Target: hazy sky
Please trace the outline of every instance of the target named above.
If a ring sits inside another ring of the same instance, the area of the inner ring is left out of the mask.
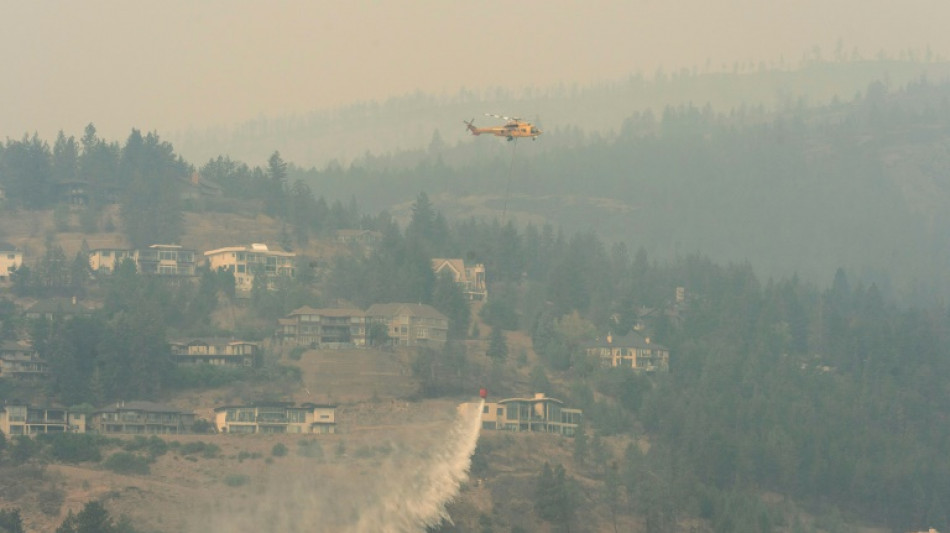
[[[798,63],[804,53],[819,46],[823,57],[833,58],[839,42],[848,56],[856,47],[864,57],[874,57],[882,48],[894,57],[903,49],[927,50],[950,58],[950,3],[945,0],[602,0],[406,1],[311,1],[259,2],[228,0],[94,1],[0,0],[0,67],[0,139],[35,131],[50,141],[59,129],[78,137],[86,123],[93,122],[105,138],[123,141],[132,127],[162,132],[238,123],[250,118],[298,113],[364,100],[379,100],[420,89],[432,93],[454,93],[461,88],[547,86],[560,82],[583,84],[620,79],[638,71],[651,75],[659,65],[668,71],[684,67],[715,68],[738,61]]]

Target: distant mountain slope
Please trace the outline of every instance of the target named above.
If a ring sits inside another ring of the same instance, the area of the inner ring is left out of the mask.
[[[887,292],[945,294],[949,285],[947,240],[950,205],[950,84],[921,81],[890,93],[883,83],[872,84],[855,100],[818,107],[794,106],[776,113],[754,110],[724,113],[688,106],[627,118],[616,137],[561,144],[557,131],[537,142],[484,139],[457,147],[414,152],[420,163],[405,169],[393,157],[365,158],[349,168],[335,167],[294,174],[328,197],[355,198],[366,210],[391,209],[399,219],[417,192],[425,190],[448,216],[509,218],[540,223],[546,221],[572,231],[594,231],[607,241],[624,241],[633,248],[642,246],[657,258],[700,251],[719,261],[750,261],[764,276],[798,274],[826,283],[840,266]]]
[[[717,111],[760,107],[769,110],[801,105],[823,105],[835,98],[848,101],[874,81],[883,81],[893,89],[926,75],[933,80],[946,79],[950,72],[950,63],[885,60],[878,61],[812,62],[793,69],[788,65],[761,66],[758,70],[742,70],[737,66],[735,72],[703,72],[685,69],[667,73],[659,72],[646,76],[635,72],[627,79],[607,84],[539,87],[516,93],[503,88],[477,93],[463,88],[453,95],[408,94],[383,102],[365,102],[334,110],[318,110],[293,116],[253,118],[237,125],[201,130],[162,132],[188,160],[200,164],[221,154],[253,164],[261,164],[276,149],[288,160],[304,168],[324,166],[332,160],[345,165],[370,153],[378,156],[430,147],[435,131],[446,146],[453,146],[468,139],[461,120],[475,118],[477,123],[492,122],[483,113],[515,115],[538,122],[551,131],[575,130],[607,137],[619,130],[624,119],[635,113],[650,109],[658,113],[666,106],[693,104],[701,108],[707,104]]]

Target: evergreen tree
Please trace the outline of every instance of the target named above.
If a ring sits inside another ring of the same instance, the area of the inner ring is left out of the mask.
[[[79,175],[79,148],[73,136],[66,137],[61,129],[58,134],[53,148],[52,167],[52,177],[54,183],[62,183],[75,181]]]
[[[585,465],[587,461],[589,451],[588,450],[588,445],[586,432],[584,426],[582,425],[577,428],[574,437],[573,459],[576,465]]]
[[[552,470],[549,463],[545,462],[536,483],[535,502],[535,510],[540,518],[551,523],[558,530],[569,532],[576,510],[577,504],[573,479],[567,475],[563,466],[559,464]]]
[[[191,168],[180,159],[176,157],[170,144],[160,140],[157,134],[149,133],[144,139],[136,129],[132,131],[122,151],[120,173],[124,188],[121,201],[121,214],[126,234],[134,248],[143,248],[153,244],[170,244],[177,243],[183,230],[183,219],[179,189],[181,179],[189,175]]]
[[[463,339],[467,336],[471,315],[471,310],[468,302],[459,286],[454,280],[450,272],[444,270],[436,279],[432,300],[432,305],[449,318],[449,326],[448,337],[452,339]]]
[[[507,344],[503,330],[500,328],[492,328],[489,337],[489,345],[486,351],[486,355],[493,359],[501,361],[505,360],[508,355],[508,349]]]
[[[103,504],[97,501],[90,501],[85,504],[83,508],[78,514],[73,514],[71,510],[68,515],[61,525],[57,528],[56,533],[118,533],[115,524]]]
[[[53,202],[53,182],[52,155],[48,144],[35,134],[31,137],[24,135],[21,141],[8,140],[0,160],[0,173],[7,188],[6,195],[12,201],[28,209],[36,209],[45,208]]]
[[[407,238],[416,237],[429,245],[433,244],[433,239],[435,236],[435,225],[437,212],[425,192],[420,192],[412,206],[412,215],[409,224],[406,229],[406,234]]]
[[[268,177],[267,194],[265,198],[264,211],[267,215],[274,217],[286,217],[285,202],[287,195],[287,164],[281,157],[279,152],[275,151],[268,160],[267,179]]]
[[[23,522],[18,508],[11,509],[0,509],[0,533],[25,533]],[[2,437],[2,433],[0,433],[0,437]]]

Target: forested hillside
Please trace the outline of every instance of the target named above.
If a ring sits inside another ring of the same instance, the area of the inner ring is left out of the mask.
[[[886,295],[911,300],[934,295],[946,295],[950,285],[946,266],[950,253],[943,243],[950,204],[950,156],[945,148],[950,137],[950,84],[920,80],[892,92],[882,83],[873,83],[854,99],[819,107],[793,106],[776,113],[749,107],[726,112],[686,105],[630,115],[617,136],[561,144],[564,136],[578,138],[568,129],[551,128],[536,142],[479,138],[454,148],[430,149],[422,162],[405,170],[392,158],[369,158],[350,167],[331,166],[322,170],[290,171],[323,195],[353,198],[373,209],[394,209],[398,216],[418,190],[429,191],[434,202],[450,217],[485,216],[553,224],[571,231],[594,231],[609,241],[623,241],[633,248],[643,247],[655,257],[670,258],[698,251],[721,261],[750,261],[762,275],[802,275],[805,279],[828,283],[828,272],[843,266],[854,278],[876,283]]]
[[[584,411],[582,432],[556,446],[574,448],[536,472],[537,491],[501,484],[507,434],[476,452],[475,469],[486,481],[498,528],[636,523],[648,531],[852,531],[853,523],[904,531],[950,527],[950,387],[950,311],[942,299],[950,283],[945,240],[950,194],[950,84],[920,80],[897,90],[875,82],[853,99],[814,108],[794,105],[777,112],[754,108],[724,112],[688,105],[631,115],[615,137],[596,138],[554,127],[536,143],[482,138],[453,148],[436,142],[427,150],[304,172],[274,152],[266,161],[243,163],[222,155],[200,165],[189,163],[155,133],[132,132],[124,144],[100,139],[91,124],[79,141],[62,133],[52,145],[34,135],[6,142],[0,151],[4,217],[40,210],[54,218],[43,247],[15,271],[2,303],[2,340],[31,339],[53,375],[40,389],[2,382],[0,396],[29,393],[57,404],[102,403],[138,398],[166,399],[181,391],[239,382],[302,386],[300,369],[278,354],[254,377],[244,371],[222,374],[171,368],[166,348],[171,335],[236,335],[259,342],[272,334],[278,319],[302,305],[322,306],[343,298],[362,308],[376,302],[430,303],[453,321],[444,349],[412,351],[407,367],[419,385],[416,397],[468,398],[480,383],[502,397],[544,392]],[[183,217],[227,213],[271,226],[281,247],[300,251],[297,275],[268,285],[259,283],[238,304],[232,275],[204,270],[190,284],[167,284],[125,262],[111,275],[89,273],[84,248],[68,257],[57,244],[62,233],[121,232],[132,246],[177,242],[189,235]],[[605,334],[623,335],[636,327],[670,350],[669,373],[604,367],[581,347]],[[453,279],[432,272],[433,257],[453,257],[486,265],[490,295],[476,316]],[[24,319],[18,300],[51,296],[96,298],[99,305],[69,322]],[[335,240],[335,229],[375,230],[380,240],[370,246],[314,247]],[[205,180],[219,188],[213,196],[193,198],[180,192]],[[537,504],[528,513],[501,512],[507,502],[533,498]],[[242,312],[228,329],[212,317],[223,306]],[[531,342],[510,354],[506,342],[513,334]],[[463,206],[478,206],[489,216],[456,216]],[[37,237],[9,232],[0,238],[20,243]],[[18,439],[0,462],[11,467],[8,457],[28,440]]]

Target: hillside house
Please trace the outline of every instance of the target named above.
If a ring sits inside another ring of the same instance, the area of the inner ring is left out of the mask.
[[[40,359],[35,349],[27,342],[1,341],[0,346],[0,378],[9,378],[26,379],[44,377],[48,376],[48,363]]]
[[[434,272],[437,276],[446,271],[450,273],[455,281],[460,287],[465,295],[468,299],[481,301],[487,299],[487,291],[486,274],[484,265],[479,263],[472,266],[466,266],[462,259],[432,258],[432,267]]]
[[[141,273],[168,276],[194,276],[196,264],[196,251],[192,249],[185,249],[179,245],[153,244],[146,249],[134,250],[114,248],[102,248],[90,250],[88,257],[91,271],[95,272],[112,273],[119,264],[126,259],[131,259],[136,265],[137,271]]]
[[[23,253],[13,245],[6,242],[0,242],[0,281],[9,281],[12,272],[19,268],[22,264],[23,260]]]
[[[112,273],[119,264],[126,259],[134,259],[135,255],[135,251],[130,249],[114,248],[97,248],[89,251],[88,257],[90,268],[93,272]]]
[[[86,420],[83,414],[72,412],[65,408],[45,407],[36,407],[25,403],[15,402],[0,404],[0,432],[7,436],[32,435],[47,433],[57,433],[72,432],[83,433],[86,429]]]
[[[179,245],[154,244],[143,250],[136,250],[135,257],[138,272],[146,274],[151,274],[175,276],[195,276],[196,251],[192,249],[185,249]]]
[[[40,300],[27,309],[25,313],[26,318],[31,319],[61,320],[89,314],[91,310],[79,303],[77,297],[67,298],[57,298],[59,297]]]
[[[261,358],[261,352],[259,344],[251,342],[238,340],[217,338],[204,338],[173,341],[169,343],[172,361],[179,365],[193,365],[204,364],[216,366],[243,367],[254,367],[259,366]]]
[[[90,417],[88,428],[102,434],[176,434],[191,433],[196,417],[194,413],[180,410],[174,407],[146,401],[121,402],[113,407],[95,411]]]
[[[276,333],[278,340],[299,346],[321,347],[330,348],[352,346],[364,346],[366,342],[366,315],[362,310],[352,307],[315,309],[307,305],[295,310],[278,321],[278,329]]]
[[[279,433],[302,434],[335,434],[335,405],[325,405],[306,403],[299,406],[283,402],[276,402],[266,404],[225,406],[214,408],[214,426],[219,433],[257,433],[272,434]]]
[[[367,327],[374,323],[382,324],[387,328],[387,332],[394,345],[401,346],[427,346],[440,349],[446,343],[449,321],[446,316],[431,306],[424,304],[396,303],[374,304],[366,311],[366,319]]]
[[[194,172],[190,177],[182,176],[179,177],[179,186],[180,196],[183,201],[192,201],[210,198],[217,198],[223,196],[223,190],[219,185],[212,181],[203,178],[198,172]]]
[[[382,239],[383,235],[379,231],[360,229],[341,229],[336,231],[335,235],[338,242],[349,244],[357,244],[365,246],[373,246],[379,243]]]
[[[582,410],[564,407],[563,402],[555,398],[547,397],[542,393],[537,393],[531,398],[512,398],[500,400],[496,402],[486,402],[483,407],[482,418],[482,429],[503,430],[521,432],[536,432],[555,433],[566,436],[571,436],[575,434],[582,417]]]
[[[589,356],[598,357],[604,366],[629,368],[646,372],[669,371],[669,352],[667,348],[651,342],[650,338],[641,335],[634,330],[626,335],[618,337],[608,333],[605,337],[596,339],[584,345],[584,349]]]
[[[89,204],[89,181],[78,179],[71,180],[65,180],[53,183],[55,194],[60,201],[71,206],[84,206]]]
[[[236,290],[247,293],[252,289],[254,277],[258,274],[266,276],[269,287],[277,277],[294,277],[295,261],[296,254],[289,252],[270,250],[266,244],[256,243],[247,246],[240,246],[226,247],[208,251],[204,253],[208,261],[209,268],[213,271],[224,269],[234,273]]]

